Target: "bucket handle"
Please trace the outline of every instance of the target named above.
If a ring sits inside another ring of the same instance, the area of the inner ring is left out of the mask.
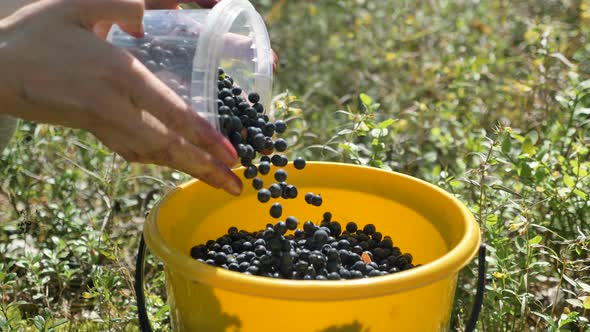
[[[141,332],[153,332],[147,312],[143,285],[144,269],[146,250],[145,242],[143,236],[141,236],[136,262],[135,281],[136,300],[137,304],[138,316]],[[485,266],[486,248],[485,244],[481,244],[479,249],[478,258],[478,274],[477,289],[474,303],[472,309],[470,318],[466,326],[465,332],[473,332],[483,305],[483,296],[485,288]]]

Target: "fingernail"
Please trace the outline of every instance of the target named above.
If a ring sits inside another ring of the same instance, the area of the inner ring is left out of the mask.
[[[235,196],[239,196],[241,194],[242,190],[242,185],[241,181],[237,180],[236,181],[232,180],[227,183],[226,182],[225,188],[229,193]]]

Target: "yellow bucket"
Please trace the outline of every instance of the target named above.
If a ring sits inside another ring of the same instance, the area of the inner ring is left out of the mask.
[[[222,236],[232,226],[251,231],[263,229],[272,220],[268,215],[269,203],[259,203],[250,182],[244,179],[245,189],[242,195],[236,198],[220,190],[216,190],[199,181],[191,181],[170,192],[152,210],[144,227],[144,238],[150,251],[164,262],[167,292],[173,330],[217,332],[228,331],[253,332],[275,331],[290,332],[448,331],[458,272],[476,255],[480,242],[479,227],[468,209],[450,194],[428,183],[405,175],[362,166],[332,163],[308,162],[304,171],[295,170],[291,164],[285,168],[289,176],[289,182],[297,186],[301,195],[308,191],[321,194],[325,203],[319,208],[306,204],[304,199],[282,200],[284,215],[294,215],[301,221],[310,220],[318,222],[325,211],[332,211],[333,219],[345,223],[353,220],[360,224],[373,223],[383,235],[389,235],[401,250],[412,254],[418,267],[391,275],[363,279],[339,281],[304,281],[276,279],[252,276],[206,265],[191,258],[189,254],[191,247]],[[140,296],[137,307],[144,307],[141,279],[144,249],[140,248],[136,286]],[[270,182],[271,174],[262,179]],[[243,169],[237,169],[236,173],[242,175]]]

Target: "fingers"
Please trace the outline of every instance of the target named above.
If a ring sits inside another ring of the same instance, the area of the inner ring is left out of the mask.
[[[236,196],[240,194],[242,190],[242,182],[230,169],[209,154],[197,147],[193,145],[183,138],[177,137],[174,142],[169,146],[168,153],[163,156],[165,157],[155,162],[157,163],[161,162],[166,166],[173,167],[205,182],[214,187],[224,189],[229,193]]]
[[[132,101],[138,108],[146,110],[171,129],[183,136],[192,144],[201,148],[227,165],[232,166],[236,164],[238,158],[235,150],[229,141],[219,132],[193,110],[172,90],[136,60],[132,64],[132,74],[127,76],[127,84],[125,88],[129,88]]]
[[[136,37],[142,37],[144,33],[143,24],[143,17],[145,6],[143,0],[92,0],[88,1],[82,0],[69,0],[76,5],[70,7],[70,13],[73,19],[77,19],[81,25],[88,29],[92,29],[94,25],[102,21],[113,22],[118,24],[122,30]]]
[[[175,0],[146,0],[146,7],[149,9],[176,9],[178,8],[178,4],[179,2]]]

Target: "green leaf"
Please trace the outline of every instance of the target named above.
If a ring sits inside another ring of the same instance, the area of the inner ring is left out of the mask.
[[[583,200],[586,200],[587,198],[587,194],[584,192],[578,189],[575,189],[573,192]]]
[[[563,178],[563,181],[566,186],[571,189],[572,188],[574,187],[575,183],[573,179],[567,174],[565,174]]]
[[[539,244],[542,240],[543,239],[541,235],[538,235],[534,237],[528,241],[530,245],[531,244],[533,245],[535,244]]]
[[[583,303],[583,308],[586,309],[590,309],[590,296],[587,296]]]
[[[585,292],[590,294],[590,285],[587,284],[583,282],[579,281],[577,282],[578,284]]]
[[[395,121],[395,119],[388,119],[379,123],[378,127],[381,129],[387,128],[388,127],[392,125]]]
[[[490,225],[491,226],[495,225],[497,222],[498,218],[496,214],[491,214],[486,217],[486,224]]]
[[[41,316],[38,315],[33,318],[34,324],[38,331],[45,331],[45,319]]]
[[[533,143],[529,137],[526,137],[524,141],[522,147],[522,152],[531,156],[535,154],[536,150],[536,149]]]
[[[512,147],[512,143],[510,137],[508,137],[503,140],[501,147],[503,153],[509,153]]]
[[[95,297],[96,295],[93,294],[88,292],[84,292],[82,295],[83,298],[87,299],[91,299]]]
[[[69,321],[66,319],[62,319],[60,320],[59,320],[53,323],[50,327],[51,329],[52,327],[52,329],[65,324]]]
[[[361,93],[360,96],[361,101],[366,107],[371,106],[372,102],[372,101],[371,97],[364,93]]]
[[[566,301],[574,307],[583,307],[583,304],[581,300],[577,299],[567,299]]]

